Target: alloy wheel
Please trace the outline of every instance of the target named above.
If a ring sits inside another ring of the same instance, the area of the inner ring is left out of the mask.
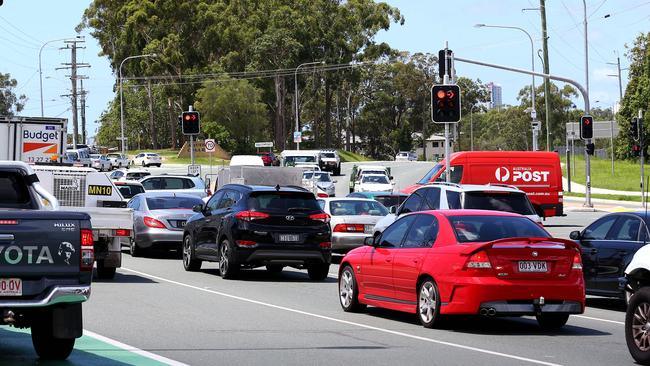
[[[650,350],[650,304],[646,302],[643,302],[638,304],[634,311],[634,315],[632,321],[632,335],[635,343],[639,350],[644,351],[644,352]]]
[[[219,269],[222,274],[227,273],[229,267],[229,263],[228,258],[230,249],[226,243],[222,243],[220,250]]]
[[[422,285],[419,296],[419,314],[422,320],[426,323],[431,322],[434,316],[436,309],[436,305],[435,290],[432,282],[427,281]]]
[[[183,257],[183,261],[186,268],[190,266],[191,256],[190,237],[186,236],[183,248],[183,254],[182,252]]]
[[[339,281],[340,300],[342,305],[347,308],[351,305],[354,294],[354,281],[349,269],[343,270],[343,272]]]

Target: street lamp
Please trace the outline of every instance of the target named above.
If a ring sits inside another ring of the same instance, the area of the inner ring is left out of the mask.
[[[61,38],[63,39],[59,39],[51,40],[46,42],[40,47],[39,52],[39,77],[40,97],[41,117],[44,117],[44,112],[43,93],[43,89],[42,82],[43,84],[42,71],[42,61],[41,63],[42,55],[42,51],[43,49],[47,44],[59,41],[64,41],[70,38]],[[82,36],[76,36],[77,39],[84,37]]]
[[[530,34],[524,29],[519,27],[509,26],[493,25],[479,24],[475,24],[475,28],[490,28],[511,29],[518,30],[526,34],[530,40],[531,48],[531,63],[532,71],[535,72],[534,49],[534,43],[532,38]],[[535,78],[536,77],[532,76],[531,97],[531,115],[532,121],[536,121],[535,100]],[[536,151],[537,149],[537,130],[533,129],[533,150]]]
[[[122,67],[125,61],[132,59],[148,57],[157,57],[157,54],[153,53],[149,54],[136,55],[127,57],[120,63],[119,69],[120,103],[120,116],[121,136],[120,141],[121,139],[121,150],[122,154],[126,155],[125,142],[124,116],[123,101],[123,84],[122,71]]]
[[[470,150],[473,151],[474,151],[473,144],[473,109],[479,105],[473,104],[470,110]]]
[[[299,133],[299,98],[298,89],[297,74],[300,67],[305,66],[321,64],[325,64],[325,61],[319,61],[317,62],[313,62],[303,63],[297,66],[294,73],[294,82],[295,104],[295,131]],[[299,150],[299,142],[296,142],[297,150]]]

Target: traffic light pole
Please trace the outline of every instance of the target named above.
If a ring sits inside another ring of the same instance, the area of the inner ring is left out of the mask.
[[[581,84],[574,80],[559,76],[537,72],[495,64],[458,57],[454,57],[455,61],[478,65],[493,68],[541,77],[568,83],[576,87],[581,92],[584,102],[585,112],[588,116],[590,110],[589,95],[588,90],[584,88]],[[586,171],[585,202],[582,206],[592,208],[593,206],[591,199],[591,191],[590,156],[585,153]],[[587,139],[585,143],[591,143],[591,139]]]
[[[194,135],[190,135],[190,151],[191,165],[195,165],[194,148]],[[188,111],[192,112],[194,110],[192,105],[190,105]]]
[[[451,182],[451,167],[450,156],[451,152],[450,143],[450,127],[449,123],[445,123],[445,155],[446,177],[446,182],[449,183]],[[451,59],[451,63],[450,62],[451,55],[447,51],[448,47],[446,45],[445,50],[445,67],[446,71],[443,78],[443,84],[450,84],[453,74],[453,59]],[[450,68],[446,66],[451,64]]]
[[[638,109],[638,127],[640,150],[640,172],[641,174],[640,185],[642,201],[642,207],[646,207],[647,203],[645,201],[645,195],[644,172],[644,138],[645,132],[643,128],[643,113],[642,109]]]

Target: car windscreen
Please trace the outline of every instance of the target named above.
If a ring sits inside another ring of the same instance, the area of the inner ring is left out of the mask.
[[[491,192],[478,191],[474,192],[464,192],[463,209],[472,209],[491,210],[509,212],[525,215],[533,215],[535,212],[525,194],[526,193],[500,192]]]
[[[119,185],[117,186],[120,192],[125,199],[129,199],[138,194],[146,192],[142,186],[138,185]]]
[[[382,176],[376,175],[378,176],[363,176],[362,179],[362,183],[381,184],[388,184],[389,182],[387,177],[386,176]]]
[[[321,153],[321,156],[325,158],[336,158],[335,154],[333,153]]]
[[[270,192],[265,191],[261,192],[252,192],[248,200],[248,208],[254,210],[276,212],[308,212],[321,211],[319,204],[313,194],[308,192],[280,192],[282,191]]]
[[[440,170],[444,168],[444,164],[437,164],[417,183],[420,184],[425,184],[429,183],[434,176],[437,175]]]
[[[194,206],[203,204],[203,202],[200,198],[188,197],[169,196],[167,197],[147,197],[146,200],[149,210],[176,209],[192,209]]]
[[[285,157],[285,165],[289,166],[293,166],[297,163],[315,163],[316,161],[315,157],[313,156],[289,156]]]
[[[365,215],[376,216],[385,216],[388,214],[388,210],[383,205],[378,202],[374,201],[343,200],[336,200],[334,201],[330,201],[330,211],[333,216]]]
[[[374,199],[380,203],[385,207],[389,207],[393,206],[398,205],[405,201],[408,196],[394,195],[382,195],[384,196],[378,195],[380,196],[375,196]]]
[[[13,208],[35,208],[32,203],[31,196],[29,193],[27,183],[21,174],[14,172],[0,172],[0,207]]]
[[[526,217],[508,216],[452,216],[448,218],[453,228],[459,243],[472,242],[487,242],[504,238],[525,237],[551,237],[548,233],[538,225]]]
[[[109,153],[108,155],[107,153],[107,157],[114,158],[119,158],[121,157],[120,154]]]
[[[101,155],[99,154],[92,154],[89,156],[93,159],[100,159],[101,157]]]
[[[303,173],[303,179],[310,180],[314,179],[319,182],[331,182],[329,174],[325,173]]]

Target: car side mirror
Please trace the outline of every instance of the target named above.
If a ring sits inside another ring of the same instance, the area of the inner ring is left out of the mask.
[[[338,181],[337,180],[333,180],[332,183],[338,183]]]
[[[579,231],[572,231],[569,236],[571,240],[580,240],[581,238],[581,232]]]
[[[389,213],[392,214],[396,214],[397,212],[397,205],[393,205],[395,206],[390,206],[389,209]]]
[[[364,245],[369,246],[374,246],[374,238],[372,237],[366,237],[364,240]]]
[[[393,176],[389,176],[389,179],[392,180],[395,178]]]
[[[203,213],[204,208],[202,204],[198,204],[198,205],[193,206],[192,211],[198,213]]]

